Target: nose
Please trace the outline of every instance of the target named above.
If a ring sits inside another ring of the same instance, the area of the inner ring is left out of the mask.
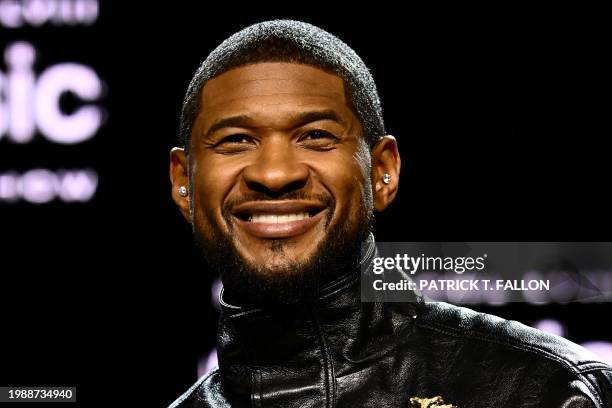
[[[308,181],[309,173],[308,167],[297,160],[295,149],[291,142],[286,138],[279,135],[279,137],[271,136],[260,145],[255,161],[244,169],[243,174],[246,185],[252,190],[267,194],[272,197],[277,197],[290,191],[294,190],[298,190],[304,187]]]

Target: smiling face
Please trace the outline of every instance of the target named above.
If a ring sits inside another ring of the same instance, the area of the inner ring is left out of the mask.
[[[372,196],[371,158],[360,121],[352,111],[346,98],[343,80],[338,76],[314,67],[299,64],[265,62],[232,69],[208,81],[201,91],[200,111],[192,127],[189,155],[179,150],[173,150],[171,172],[175,190],[181,185],[189,185],[189,198],[173,195],[187,219],[192,223],[196,237],[209,256],[238,257],[241,264],[260,278],[278,280],[302,273],[305,265],[314,265],[323,255],[324,248],[342,257],[338,251],[349,246],[352,253],[369,231],[373,206],[380,201]],[[381,169],[381,161],[375,161],[374,166]],[[375,191],[383,187],[374,181]]]

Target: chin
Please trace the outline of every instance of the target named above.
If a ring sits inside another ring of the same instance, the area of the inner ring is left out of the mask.
[[[313,256],[307,256],[293,257],[279,254],[261,257],[262,254],[258,254],[257,256],[249,257],[249,261],[245,262],[252,270],[257,270],[262,272],[262,274],[269,275],[283,275],[292,274],[296,267],[305,265],[311,262]],[[243,261],[247,261],[246,260],[243,256]]]

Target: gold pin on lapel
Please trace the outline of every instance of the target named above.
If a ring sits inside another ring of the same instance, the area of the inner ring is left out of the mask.
[[[454,405],[450,404],[445,404],[443,398],[440,396],[436,396],[432,398],[410,397],[410,408],[458,408]]]

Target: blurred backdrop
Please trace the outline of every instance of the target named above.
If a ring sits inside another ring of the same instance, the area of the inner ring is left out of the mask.
[[[0,310],[1,316],[0,385],[77,385],[78,405],[91,406],[138,396],[165,407],[214,363],[217,278],[203,268],[189,229],[170,199],[168,150],[175,145],[182,96],[199,62],[223,39],[249,24],[272,18],[296,18],[318,25],[342,38],[365,60],[378,84],[388,131],[398,138],[403,165],[399,198],[389,211],[377,217],[375,237],[382,241],[611,241],[609,190],[611,170],[603,101],[608,93],[604,83],[603,28],[590,14],[569,10],[445,10],[410,7],[401,10],[374,5],[332,11],[329,4],[289,8],[229,7],[222,9],[204,2],[137,4],[91,0],[0,0]],[[479,305],[474,308],[541,328],[589,346],[610,362],[608,304]]]

